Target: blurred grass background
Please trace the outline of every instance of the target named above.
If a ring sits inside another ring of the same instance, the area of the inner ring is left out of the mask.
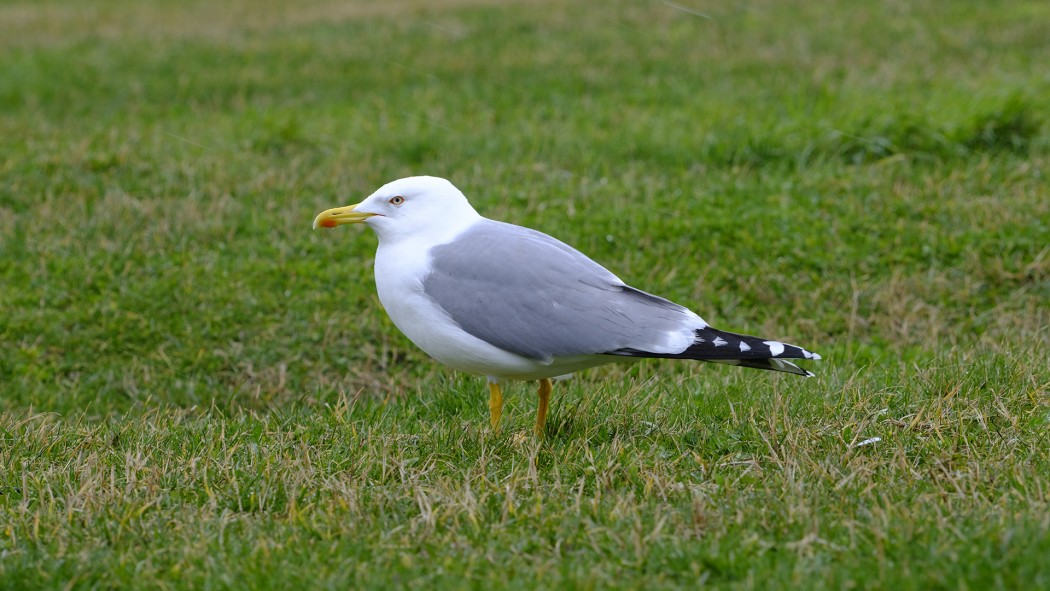
[[[832,588],[1009,588],[1046,586],[1050,330],[1050,196],[1046,176],[1050,103],[1050,8],[1044,2],[565,2],[164,2],[115,0],[19,2],[0,2],[0,307],[0,586],[7,588],[465,586]],[[634,285],[688,305],[721,328],[788,340],[824,354],[817,379],[804,381],[710,366],[653,362],[591,370],[556,389],[550,432],[542,443],[526,437],[535,403],[531,385],[511,388],[504,436],[487,434],[484,381],[437,367],[395,330],[379,307],[370,273],[376,239],[366,232],[313,233],[309,221],[322,208],[355,202],[388,180],[412,174],[447,176],[487,216],[540,229],[575,245]]]

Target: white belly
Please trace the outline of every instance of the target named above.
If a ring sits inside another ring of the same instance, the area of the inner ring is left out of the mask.
[[[375,263],[375,279],[379,299],[394,324],[417,346],[436,360],[457,370],[494,377],[522,379],[534,379],[554,370],[551,365],[517,355],[495,347],[463,331],[423,290],[422,281],[427,262],[418,252],[400,252],[379,246]],[[567,372],[557,372],[549,375],[559,375]]]

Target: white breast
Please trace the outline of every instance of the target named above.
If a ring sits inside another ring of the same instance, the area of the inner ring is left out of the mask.
[[[463,331],[423,290],[423,280],[429,267],[429,258],[425,251],[410,243],[400,242],[393,246],[380,245],[377,251],[375,266],[375,278],[379,299],[394,324],[417,346],[436,360],[457,370],[495,377],[531,376],[546,365],[495,347]]]

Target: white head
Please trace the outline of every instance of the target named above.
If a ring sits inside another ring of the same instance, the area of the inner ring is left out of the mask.
[[[427,242],[443,243],[480,218],[463,194],[450,182],[442,178],[426,176],[404,178],[388,183],[361,202],[355,205],[330,209],[322,212],[314,220],[313,227],[333,228],[341,224],[365,223],[373,228],[382,242],[393,242],[409,238],[423,239]]]

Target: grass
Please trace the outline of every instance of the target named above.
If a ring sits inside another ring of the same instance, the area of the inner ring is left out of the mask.
[[[0,519],[0,589],[55,588],[695,588],[1050,589],[1050,187],[1045,176],[1050,158],[1049,8],[1042,2],[801,3],[471,2],[360,4],[314,0],[291,9],[278,2],[11,2],[0,4]],[[420,172],[452,178],[484,215],[541,229],[577,246],[633,284],[691,306],[720,328],[785,339],[824,354],[811,381],[715,366],[653,362],[594,369],[556,387],[546,439],[532,439],[533,385],[510,386],[503,434],[488,433],[484,381],[435,366],[389,324],[374,293],[370,267],[376,240],[366,232],[311,233],[316,211],[356,201],[387,180]]]

